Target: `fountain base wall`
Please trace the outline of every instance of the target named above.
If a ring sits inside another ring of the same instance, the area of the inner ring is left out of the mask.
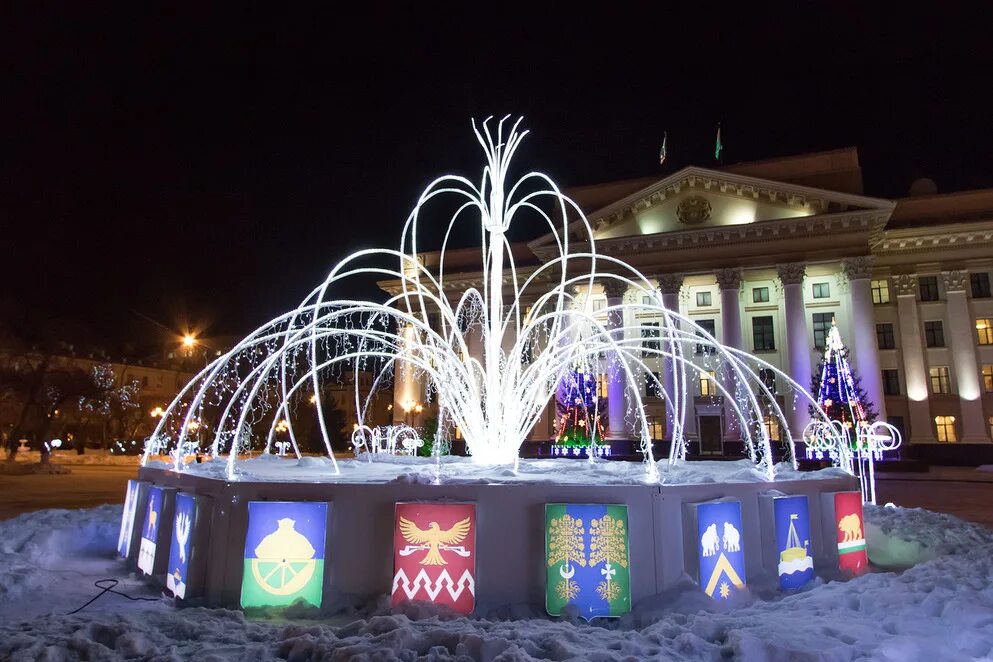
[[[808,496],[812,529],[811,551],[816,567],[832,573],[837,568],[836,535],[833,525],[822,517],[821,493],[859,489],[855,478],[837,477],[787,481],[661,485],[563,485],[551,483],[507,484],[476,483],[439,485],[396,481],[387,483],[331,483],[226,481],[153,467],[142,467],[138,477],[153,484],[207,497],[204,515],[209,522],[194,554],[206,554],[203,586],[189,588],[211,606],[235,608],[239,607],[249,501],[326,501],[332,503],[325,568],[323,611],[333,611],[358,597],[390,593],[393,570],[394,509],[397,501],[472,502],[476,504],[476,611],[501,605],[526,603],[538,607],[545,603],[545,503],[589,503],[622,504],[628,506],[630,575],[632,604],[670,588],[695,566],[684,548],[696,549],[683,540],[697,533],[684,530],[683,505],[728,497],[740,500],[748,582],[770,578],[769,570],[763,567],[763,546],[759,495],[773,489],[786,494]]]

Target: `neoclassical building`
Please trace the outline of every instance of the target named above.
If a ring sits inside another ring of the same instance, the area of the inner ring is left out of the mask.
[[[756,354],[807,386],[821,356],[824,340],[834,321],[838,326],[866,392],[879,414],[904,432],[906,455],[938,462],[980,463],[993,460],[993,302],[990,279],[993,268],[993,189],[937,194],[929,182],[916,182],[912,196],[896,200],[865,196],[856,149],[844,149],[710,169],[691,166],[665,176],[615,182],[565,191],[585,212],[594,230],[598,253],[621,258],[655,280],[666,307],[676,309],[716,335],[721,342]],[[735,432],[728,428],[706,376],[693,383],[694,404],[685,431],[693,453],[720,455],[735,453]],[[518,269],[536,265],[558,253],[551,235],[511,246]],[[446,253],[447,282],[456,289],[479,280],[480,274],[468,270],[461,279],[451,275],[463,257],[466,265],[478,265],[479,249]],[[635,295],[617,288],[598,285],[580,295],[593,312]],[[646,384],[644,393],[654,439],[667,440],[664,405]],[[400,372],[395,390],[395,413],[420,402],[420,387]],[[602,375],[600,384],[610,412],[624,412],[623,391]],[[554,410],[550,402],[549,412],[532,433],[531,440],[544,443],[554,436]],[[630,438],[621,415],[608,416],[610,438]],[[798,434],[807,422],[806,409],[788,407],[791,429]],[[429,269],[439,256],[426,252],[422,259]],[[396,283],[381,283],[385,290],[394,292]],[[625,320],[650,327],[652,320]]]

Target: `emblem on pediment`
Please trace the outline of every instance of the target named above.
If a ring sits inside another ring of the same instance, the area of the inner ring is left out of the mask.
[[[681,223],[689,225],[696,225],[707,221],[711,218],[712,209],[708,200],[702,196],[694,195],[686,198],[678,205],[676,213],[678,219]]]

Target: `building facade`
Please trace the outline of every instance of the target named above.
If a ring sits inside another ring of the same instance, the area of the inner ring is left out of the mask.
[[[712,332],[722,343],[753,353],[808,387],[829,330],[835,322],[851,351],[852,363],[879,416],[904,431],[905,455],[938,462],[979,463],[993,460],[993,307],[990,282],[993,271],[993,189],[939,195],[927,183],[915,185],[915,195],[895,201],[865,196],[856,149],[846,149],[711,169],[688,167],[667,176],[611,183],[565,191],[581,206],[594,230],[597,252],[629,262],[656,283],[664,303]],[[734,452],[735,432],[727,426],[706,375],[693,383],[694,404],[684,431],[694,453],[720,455]],[[548,260],[558,253],[553,236],[511,246],[518,269]],[[579,294],[592,313],[635,296],[619,288],[599,285]],[[646,385],[643,391],[654,438],[667,439],[664,405]],[[418,401],[419,386],[400,369],[394,406]],[[610,411],[625,412],[624,391],[605,373],[600,377]],[[460,278],[450,273],[459,255],[446,254],[446,281],[455,291],[478,280],[479,274],[468,271]],[[554,436],[553,404],[530,438],[544,442]],[[790,428],[798,436],[809,419],[805,407],[786,407]],[[622,416],[608,416],[610,438],[631,437]],[[429,268],[438,255],[424,254],[423,261]],[[467,265],[480,254],[477,250],[465,253]],[[651,327],[652,319],[624,320]]]

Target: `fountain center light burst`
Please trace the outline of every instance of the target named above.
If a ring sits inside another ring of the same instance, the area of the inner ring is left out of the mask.
[[[593,231],[581,209],[544,174],[531,171],[511,183],[510,164],[526,133],[503,119],[492,130],[490,119],[472,127],[487,161],[478,183],[453,174],[436,179],[423,192],[405,224],[399,250],[362,250],[342,260],[295,309],[265,324],[203,370],[182,391],[162,417],[152,439],[157,447],[172,449],[176,471],[184,468],[194,429],[210,430],[212,455],[227,455],[229,476],[235,477],[237,457],[253,444],[270,451],[278,428],[300,456],[298,436],[306,427],[319,436],[337,472],[324,410],[329,384],[349,384],[360,428],[366,424],[375,394],[397,381],[417,379],[438,408],[439,436],[457,427],[475,463],[516,466],[521,445],[540,419],[568,371],[606,372],[621,381],[628,396],[625,424],[639,442],[650,479],[658,478],[641,388],[644,383],[663,397],[671,431],[670,464],[685,459],[684,422],[693,402],[688,385],[711,372],[729,424],[737,428],[750,458],[771,478],[773,467],[770,427],[783,431],[787,459],[795,464],[793,441],[775,390],[757,374],[758,367],[772,372],[798,407],[817,406],[802,387],[769,364],[742,351],[721,345],[711,334],[674,310],[667,310],[650,280],[623,261],[596,253]],[[538,266],[518,267],[505,234],[513,222],[523,219],[548,227],[558,253]],[[475,287],[457,288],[446,270],[447,245],[458,227],[461,236],[467,223],[478,234],[481,248]],[[419,257],[418,235],[430,207],[443,197],[453,201],[455,211],[444,219],[444,239],[436,265],[426,266]],[[346,280],[372,275],[391,293],[384,302],[331,298],[330,293]],[[598,285],[624,288],[630,296],[593,315],[586,296]],[[663,364],[668,378],[661,382],[657,365]],[[369,376],[367,391],[360,386],[362,374]]]

